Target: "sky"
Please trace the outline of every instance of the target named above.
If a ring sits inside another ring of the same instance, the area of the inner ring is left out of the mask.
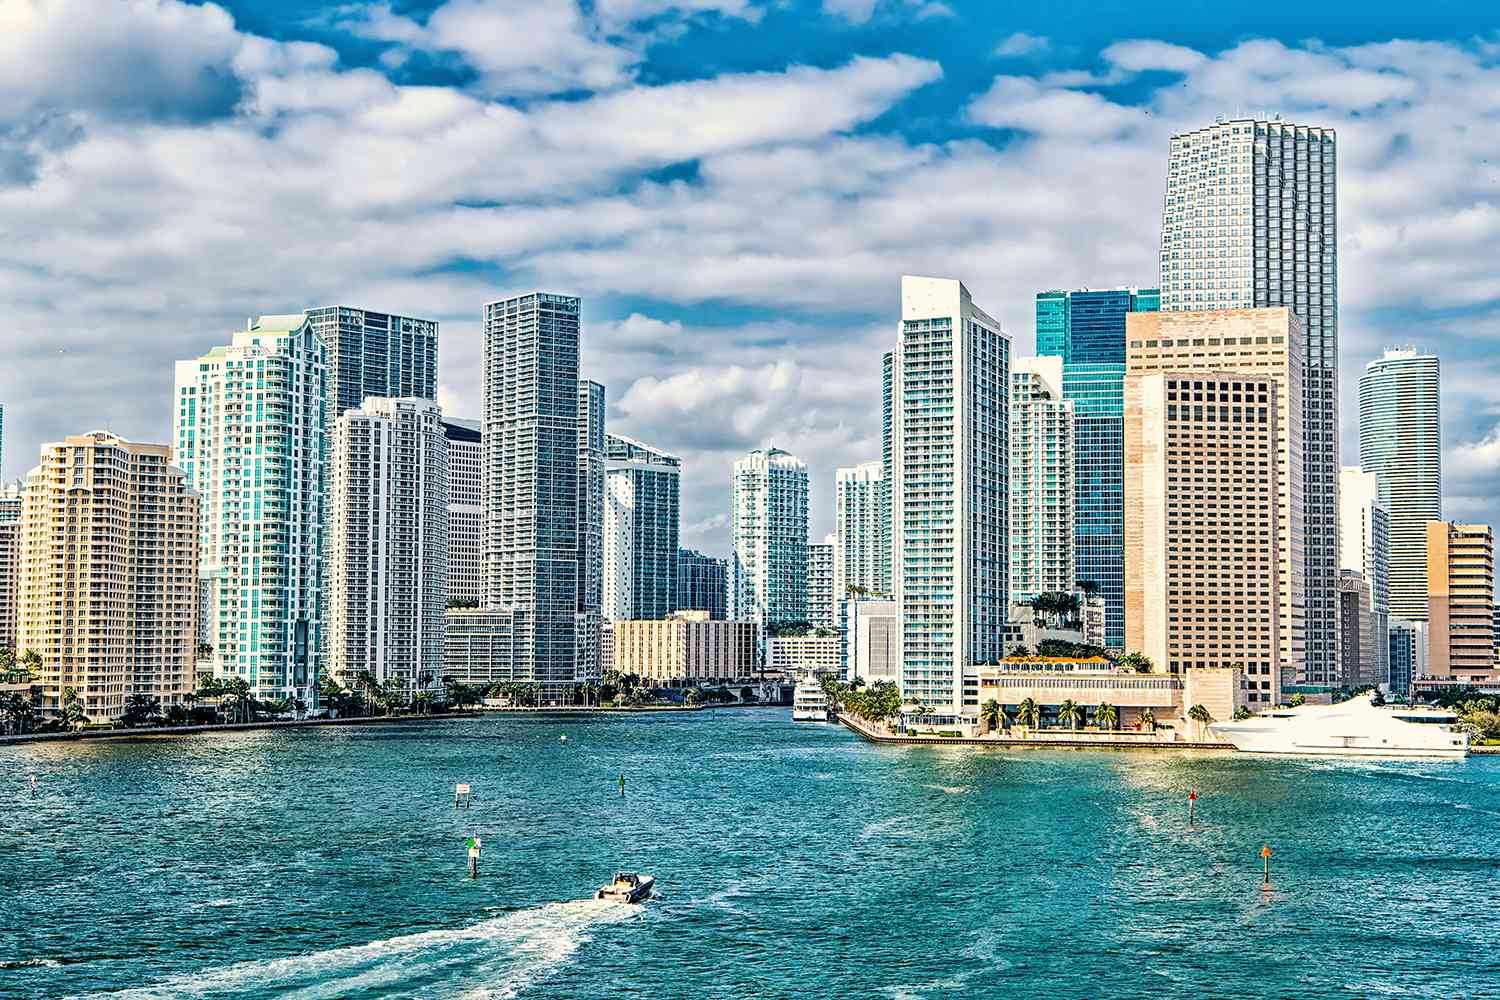
[[[727,554],[730,467],[748,449],[775,444],[808,462],[813,540],[832,530],[835,468],[879,458],[881,353],[894,342],[902,273],[959,277],[1012,337],[1015,356],[1032,353],[1038,289],[1155,285],[1168,137],[1235,114],[1268,113],[1339,130],[1341,451],[1357,463],[1357,377],[1386,346],[1415,344],[1442,358],[1446,515],[1500,524],[1500,118],[1500,31],[1471,0],[1288,2],[913,0],[443,0],[321,3],[314,0],[0,0],[0,301],[4,307],[4,477],[23,477],[44,442],[102,427],[138,440],[170,441],[173,363],[223,343],[250,317],[338,303],[441,320],[439,400],[452,416],[479,417],[482,303],[531,288],[582,296],[584,374],[607,385],[609,427],[683,458],[683,545]]]

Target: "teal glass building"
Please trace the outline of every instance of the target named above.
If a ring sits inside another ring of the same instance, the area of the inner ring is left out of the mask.
[[[1075,518],[1074,539],[1077,583],[1092,583],[1105,600],[1107,646],[1122,649],[1125,641],[1124,596],[1124,495],[1123,383],[1126,367],[1126,315],[1132,312],[1156,311],[1161,307],[1158,289],[1043,291],[1036,295],[1037,354],[1059,356],[1064,360],[1063,398],[1074,401],[1075,435]]]

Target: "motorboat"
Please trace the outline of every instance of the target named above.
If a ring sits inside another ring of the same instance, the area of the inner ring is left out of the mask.
[[[802,678],[796,685],[794,691],[792,715],[793,721],[806,721],[827,722],[829,713],[827,697],[822,687],[817,674],[813,673]]]
[[[609,900],[626,903],[639,903],[650,897],[654,886],[654,876],[621,871],[615,874],[613,882],[600,888],[596,893],[596,900]]]
[[[1451,711],[1425,707],[1375,705],[1372,693],[1355,697],[1333,705],[1305,705],[1289,708],[1274,708],[1242,720],[1211,723],[1210,730],[1242,752],[1285,755],[1462,758],[1469,753],[1469,736],[1457,727],[1458,717]]]

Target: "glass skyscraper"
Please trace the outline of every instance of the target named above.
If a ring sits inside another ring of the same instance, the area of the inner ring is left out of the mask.
[[[1124,583],[1124,502],[1123,383],[1126,366],[1126,317],[1129,313],[1156,311],[1162,301],[1158,289],[1128,289],[1048,291],[1036,295],[1037,353],[1063,358],[1063,399],[1073,401],[1075,466],[1074,556],[1076,583],[1095,587],[1105,602],[1107,647],[1123,648],[1125,641]]]
[[[611,433],[606,436],[606,478],[604,522],[603,603],[605,619],[663,619],[679,608],[676,604],[680,517],[680,458],[628,437]]]
[[[1442,520],[1442,462],[1439,358],[1410,349],[1388,351],[1367,365],[1359,384],[1359,437],[1361,469],[1378,475],[1379,498],[1389,511],[1389,611],[1391,618],[1424,623],[1428,617],[1426,522]]]
[[[327,355],[330,435],[333,422],[347,410],[361,407],[366,396],[436,398],[436,375],[439,322],[338,305],[308,309],[306,315],[313,330],[325,344]]]
[[[1337,263],[1336,131],[1273,120],[1232,119],[1171,138],[1160,251],[1163,310],[1220,310],[1285,306],[1295,311],[1305,334],[1303,478],[1306,519],[1305,550],[1306,652],[1304,681],[1323,683],[1337,674],[1337,606],[1335,588],[1338,557],[1337,482],[1339,471],[1337,380],[1338,322]]]

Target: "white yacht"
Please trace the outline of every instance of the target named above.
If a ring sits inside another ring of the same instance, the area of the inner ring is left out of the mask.
[[[1241,751],[1253,753],[1322,756],[1357,756],[1462,758],[1468,754],[1469,736],[1456,727],[1457,717],[1453,712],[1425,707],[1375,706],[1371,695],[1362,695],[1335,705],[1305,705],[1293,708],[1275,708],[1243,720],[1211,723],[1209,729]]]
[[[792,715],[793,721],[809,721],[824,722],[828,721],[828,702],[816,673],[810,673],[798,681],[794,690]]]

